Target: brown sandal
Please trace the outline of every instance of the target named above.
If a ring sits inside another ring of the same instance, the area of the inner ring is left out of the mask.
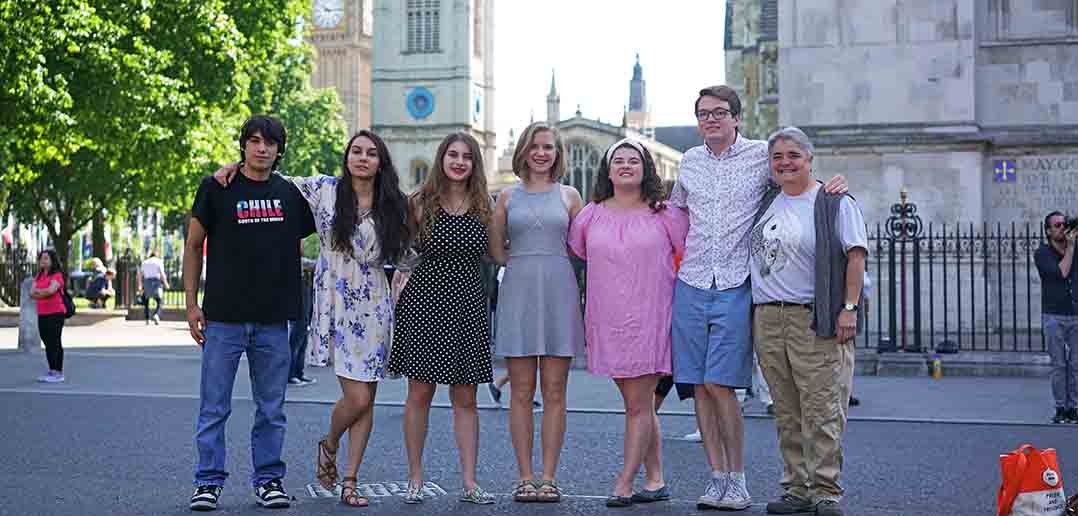
[[[328,490],[332,490],[336,483],[338,474],[336,460],[336,448],[331,452],[328,443],[328,436],[321,439],[318,443],[318,452],[316,460],[317,470],[316,477],[322,487]]]
[[[369,505],[369,501],[366,497],[359,495],[356,485],[357,477],[343,477],[342,482],[342,486],[340,498],[341,503],[353,507],[365,507]],[[343,485],[345,482],[352,482],[352,486]]]
[[[553,503],[557,503],[561,501],[562,493],[556,480],[542,480],[536,483],[537,493],[536,502]]]
[[[512,495],[515,502],[528,503],[537,502],[537,493],[534,482],[531,480],[521,480],[516,486]]]

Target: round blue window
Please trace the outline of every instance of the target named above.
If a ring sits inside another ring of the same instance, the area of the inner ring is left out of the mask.
[[[426,88],[421,86],[413,89],[408,95],[406,101],[406,106],[408,111],[411,116],[417,119],[423,119],[430,115],[434,109],[434,96],[432,92]]]

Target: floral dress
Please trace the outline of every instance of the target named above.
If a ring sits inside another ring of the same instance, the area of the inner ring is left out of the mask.
[[[307,364],[318,366],[334,365],[335,375],[357,381],[376,382],[386,378],[386,367],[392,343],[393,305],[388,282],[380,256],[380,248],[373,220],[369,213],[362,215],[352,237],[352,255],[333,249],[332,225],[335,211],[337,177],[317,175],[309,177],[286,177],[298,187],[312,209],[320,244],[320,254],[315,267],[312,319],[308,339]]]

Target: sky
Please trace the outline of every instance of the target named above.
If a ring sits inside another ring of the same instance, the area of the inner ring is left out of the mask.
[[[723,32],[726,2],[719,0],[667,0],[663,2],[648,0],[504,0],[496,3],[494,16],[495,116],[499,150],[506,146],[510,128],[518,136],[533,114],[537,121],[546,118],[546,99],[553,69],[561,102],[561,119],[573,117],[579,103],[583,116],[618,125],[629,97],[629,86],[636,53],[640,55],[649,106],[656,126],[695,125],[692,106],[699,88],[724,82]]]

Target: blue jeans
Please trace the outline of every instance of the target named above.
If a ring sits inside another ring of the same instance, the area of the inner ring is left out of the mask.
[[[1078,408],[1078,316],[1046,314],[1042,314],[1042,325],[1046,340],[1051,363],[1050,381],[1056,408]]]
[[[209,321],[205,330],[206,340],[202,348],[200,399],[200,410],[196,428],[196,443],[198,458],[194,484],[199,485],[222,485],[228,475],[226,469],[225,425],[230,414],[233,388],[241,354],[247,353],[252,393],[256,408],[254,424],[251,431],[251,453],[253,465],[252,484],[256,486],[276,478],[283,478],[286,470],[281,454],[285,435],[286,419],[283,408],[291,358],[288,344],[287,326],[285,322],[267,324],[249,323],[226,323]]]
[[[288,329],[289,333],[289,345],[291,352],[291,362],[289,378],[303,378],[309,328],[312,312],[312,300],[313,292],[312,288],[303,287],[301,315],[302,319],[295,321],[289,321]]]

